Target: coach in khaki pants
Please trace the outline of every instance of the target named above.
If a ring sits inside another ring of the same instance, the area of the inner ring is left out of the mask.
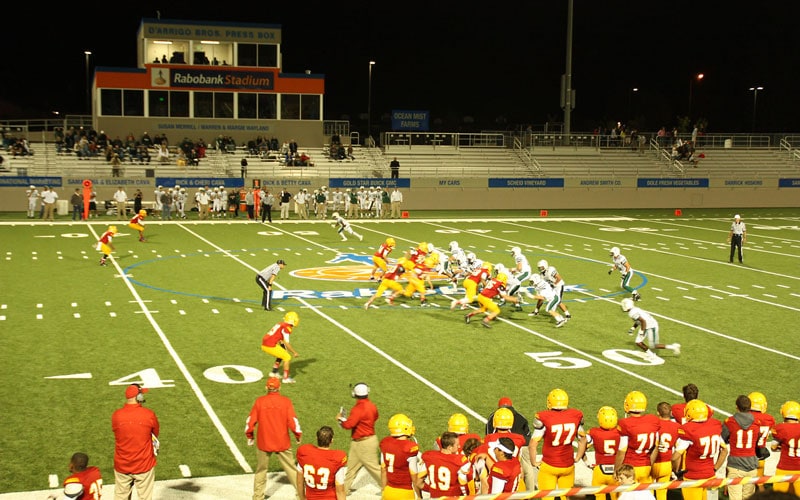
[[[375,433],[375,423],[379,416],[377,408],[373,402],[368,399],[369,387],[366,383],[357,383],[353,388],[351,394],[357,401],[349,412],[349,416],[345,417],[341,408],[336,418],[342,428],[351,430],[351,443],[348,455],[348,465],[344,483],[346,496],[350,494],[350,488],[359,470],[364,466],[380,488],[381,484],[381,468],[379,460],[379,441]]]

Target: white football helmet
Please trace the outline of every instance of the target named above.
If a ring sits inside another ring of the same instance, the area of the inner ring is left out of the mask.
[[[427,246],[427,251],[428,253],[432,253],[435,251],[435,247],[434,244],[430,243],[428,243]]]
[[[621,301],[621,307],[622,311],[627,312],[631,310],[633,308],[634,304],[633,300],[629,298],[626,298]]]
[[[475,261],[477,258],[477,256],[472,252],[468,252],[466,256],[468,262],[470,263],[475,262]]]
[[[618,257],[620,254],[620,248],[615,246],[610,249],[609,255],[610,255],[613,257]]]
[[[455,251],[459,250],[459,245],[457,241],[451,241],[449,244],[449,251],[452,253],[457,252]]]
[[[512,256],[516,257],[517,256],[521,254],[521,251],[520,247],[515,247],[512,247],[510,251]]]
[[[337,212],[333,212],[331,216],[331,217],[335,219],[339,218],[339,213]]]
[[[507,274],[507,268],[501,263],[499,263],[495,265],[495,271],[498,275],[502,273],[503,274]]]
[[[542,271],[547,269],[549,266],[548,267],[548,263],[546,260],[542,259],[543,260],[538,261],[537,265],[538,269],[542,270]]]
[[[539,274],[532,274],[530,280],[534,287],[538,286],[543,282],[544,278]]]

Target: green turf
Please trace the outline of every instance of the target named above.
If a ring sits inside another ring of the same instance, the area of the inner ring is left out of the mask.
[[[148,223],[145,244],[121,223],[114,263],[102,268],[92,244],[113,218],[105,217],[91,223],[30,223],[22,213],[0,213],[2,246],[0,316],[3,363],[0,373],[0,395],[5,431],[0,438],[1,493],[46,488],[49,473],[64,477],[70,454],[84,450],[113,482],[111,413],[124,403],[123,389],[130,381],[161,382],[149,392],[146,405],[156,411],[162,426],[158,479],[180,478],[179,464],[187,464],[195,476],[239,474],[255,466],[255,456],[244,440],[244,422],[254,399],[260,395],[271,361],[259,348],[261,337],[288,310],[298,311],[301,319],[292,342],[301,355],[291,367],[298,384],[282,388],[294,401],[308,443],[320,425],[334,425],[339,406],[351,407],[350,384],[365,381],[381,413],[380,433],[393,413],[404,412],[413,419],[423,448],[427,448],[455,411],[467,414],[476,432],[502,395],[512,397],[516,408],[527,416],[544,407],[547,391],[561,386],[592,427],[599,406],[621,407],[625,394],[634,388],[647,394],[651,411],[659,401],[678,401],[681,387],[690,381],[699,385],[701,398],[718,409],[718,418],[734,411],[735,396],[757,390],[766,393],[773,416],[785,400],[800,398],[795,380],[800,353],[794,332],[800,306],[798,209],[761,209],[743,213],[749,234],[744,266],[727,264],[730,210],[685,210],[680,218],[670,210],[590,211],[551,212],[545,219],[529,212],[425,212],[405,221],[352,221],[365,240],[341,242],[329,224],[313,222],[266,225],[222,222]],[[463,312],[448,310],[453,293],[431,296],[432,308],[419,308],[416,299],[364,311],[362,293],[376,286],[365,280],[314,280],[297,274],[307,269],[355,266],[357,262],[328,262],[344,252],[368,256],[387,235],[399,242],[392,257],[424,240],[445,249],[452,239],[484,260],[511,265],[510,246],[520,246],[533,266],[542,257],[558,268],[568,283],[580,288],[564,294],[574,319],[558,330],[547,316],[533,318],[507,308],[491,330],[463,322]],[[634,279],[644,298],[640,305],[658,316],[663,342],[683,344],[680,358],[663,352],[664,363],[653,366],[636,357],[628,319],[617,304],[624,295],[617,275],[607,276],[608,248],[617,245],[641,274]],[[263,312],[253,272],[280,258],[288,262],[275,287],[304,297],[321,292],[323,297],[276,299],[274,312]],[[334,446],[348,448],[348,434],[338,430]]]

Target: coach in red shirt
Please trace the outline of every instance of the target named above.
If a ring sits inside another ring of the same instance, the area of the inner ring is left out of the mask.
[[[114,465],[115,473],[115,499],[129,499],[134,485],[141,500],[152,500],[155,477],[156,456],[158,449],[159,422],[154,412],[144,406],[144,393],[149,391],[138,384],[131,384],[125,390],[126,404],[112,414],[112,427],[115,437]]]

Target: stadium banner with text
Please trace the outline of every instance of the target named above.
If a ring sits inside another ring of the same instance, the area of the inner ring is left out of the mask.
[[[774,181],[765,181],[764,179],[750,178],[721,178],[719,179],[710,179],[710,187],[719,188],[760,188],[768,185],[774,187]]]
[[[594,189],[599,188],[603,189],[610,188],[635,188],[635,178],[631,177],[622,178],[612,177],[588,177],[586,178],[565,178],[565,188],[575,188]]]
[[[637,188],[709,188],[709,178],[638,178],[637,183]]]
[[[117,177],[97,178],[89,178],[95,188],[102,187],[145,187],[155,185],[152,178],[121,178]],[[69,177],[64,179],[64,186],[69,187],[73,186],[78,187],[82,186],[86,177],[76,178]]]
[[[62,187],[62,177],[23,176],[0,176],[0,187],[24,187],[26,188],[31,185],[38,187],[44,186],[53,187]]]
[[[778,187],[800,187],[800,178],[781,178],[778,183]]]
[[[430,111],[410,110],[393,110],[391,114],[391,125],[393,131],[429,131]]]
[[[488,188],[563,188],[565,185],[564,178],[488,178]]]
[[[332,188],[355,188],[357,189],[363,186],[367,188],[371,187],[392,188],[410,188],[411,183],[409,178],[398,178],[394,179],[390,178],[330,178],[329,181],[328,186]]]

